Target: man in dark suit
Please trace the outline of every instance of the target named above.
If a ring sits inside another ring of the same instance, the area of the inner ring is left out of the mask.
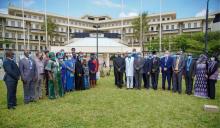
[[[143,72],[144,60],[142,56],[141,57],[141,53],[138,53],[137,56],[138,57],[134,59],[134,69],[135,83],[135,88],[137,89],[141,89],[141,86],[142,80],[143,74],[142,76]]]
[[[19,69],[16,63],[14,62],[13,57],[14,54],[13,53],[10,49],[9,51],[6,51],[6,58],[4,62],[3,63],[3,67],[5,72],[4,79],[7,89],[7,103],[8,109],[15,109],[16,103],[16,95],[17,85],[20,75]]]
[[[144,88],[149,89],[150,87],[150,79],[151,67],[151,63],[152,55],[149,54],[145,59],[144,62],[143,70],[143,74]]]
[[[180,93],[182,92],[182,77],[185,65],[185,61],[183,56],[180,55],[180,53],[179,51],[176,55],[176,57],[174,58],[172,67],[173,71],[172,78],[173,76],[173,92],[179,91],[177,92]]]
[[[114,63],[115,68],[117,76],[116,81],[117,87],[122,88],[123,80],[123,75],[125,68],[125,62],[124,58],[122,58],[120,53],[118,53],[118,57],[115,58]]]
[[[186,90],[185,93],[189,95],[193,94],[192,93],[193,86],[193,82],[195,74],[196,66],[196,61],[192,58],[192,54],[190,53],[189,52],[187,59],[185,61],[184,75],[185,77]]]
[[[153,51],[152,54],[153,54],[153,58],[151,60],[151,67],[150,65],[151,69],[151,76],[152,88],[155,90],[157,90],[158,82],[159,75],[160,69],[159,71],[160,63],[160,59],[161,58],[157,57],[156,51]]]
[[[31,58],[29,56],[30,52],[28,50],[24,50],[24,58],[19,61],[19,67],[21,75],[21,79],[23,83],[24,95],[24,103],[27,104],[30,102],[36,101],[35,100],[35,88],[34,84],[37,79],[37,74],[38,76],[37,72],[36,65],[35,61]]]
[[[171,87],[171,83],[172,69],[172,60],[173,60],[171,56],[169,55],[169,51],[166,51],[165,54],[166,55],[162,58],[161,59],[160,63],[162,75],[162,89],[165,90],[165,86],[166,80],[167,78],[168,85],[168,89],[169,91]]]

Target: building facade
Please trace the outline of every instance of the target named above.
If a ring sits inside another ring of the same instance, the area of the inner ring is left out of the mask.
[[[123,41],[121,43],[125,44],[129,46],[140,46],[139,40],[134,38],[133,30],[132,26],[132,22],[136,17],[123,18],[117,19],[113,19],[108,16],[94,16],[86,15],[80,18],[75,18],[58,15],[50,13],[46,13],[46,17],[51,19],[56,25],[57,23],[56,34],[51,40],[49,35],[46,36],[45,30],[43,29],[45,18],[45,13],[31,10],[18,8],[13,6],[8,6],[8,14],[0,14],[0,40],[8,40],[13,43],[0,44],[0,49],[6,49],[11,48],[20,51],[24,48],[28,48],[31,50],[45,50],[49,45],[62,46],[68,44],[69,40],[87,37],[98,30],[93,26],[99,24],[98,32],[103,33],[105,37],[112,38],[119,38]],[[162,13],[162,19],[161,23],[162,27],[162,36],[168,36],[170,37],[185,33],[205,32],[205,17],[196,17],[180,19],[176,19],[176,12],[169,12],[167,13]],[[148,20],[149,29],[148,33],[144,33],[143,42],[149,42],[159,37],[160,29],[160,14],[151,14],[147,16],[149,21]],[[219,22],[213,22],[219,14],[213,14],[209,16],[209,31],[218,31],[215,26],[219,26]],[[48,43],[52,40],[53,44]],[[46,41],[46,37],[49,41]]]

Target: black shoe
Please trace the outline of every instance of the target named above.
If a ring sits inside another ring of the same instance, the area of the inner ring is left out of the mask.
[[[13,106],[7,108],[10,110],[12,110],[17,109]]]

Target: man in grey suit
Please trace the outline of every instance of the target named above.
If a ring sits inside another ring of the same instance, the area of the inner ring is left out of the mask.
[[[142,56],[141,58],[141,53],[138,53],[137,56],[138,57],[134,59],[134,69],[135,83],[135,88],[137,89],[141,89],[142,77],[143,72],[144,60]]]
[[[189,95],[193,94],[192,93],[193,85],[194,75],[195,77],[196,62],[192,57],[192,55],[193,54],[189,53],[187,59],[185,61],[185,66],[184,70],[185,68],[184,73],[185,79],[186,89],[185,93]]]
[[[24,103],[27,104],[30,102],[36,101],[35,100],[35,88],[34,84],[37,78],[37,73],[35,61],[32,59],[31,59],[29,55],[31,53],[27,50],[24,50],[24,58],[19,61],[19,67],[21,75],[21,79],[23,83],[24,95]]]
[[[173,65],[172,64],[173,73],[173,77],[172,75],[173,79],[173,92],[179,91],[177,92],[180,93],[182,92],[182,76],[184,71],[185,63],[184,57],[180,55],[180,52],[178,52],[174,58]]]

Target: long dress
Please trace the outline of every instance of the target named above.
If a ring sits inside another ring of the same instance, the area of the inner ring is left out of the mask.
[[[207,71],[207,67],[206,63],[198,63],[196,67],[196,79],[194,87],[195,92],[194,95],[198,97],[207,98],[208,98],[207,82],[207,77],[206,79]]]
[[[51,60],[50,59],[45,67],[45,71],[46,70],[52,74],[52,79],[49,79],[48,84],[48,95],[49,99],[55,99],[57,94],[57,87],[58,89],[57,85],[57,81],[58,83],[57,78],[57,66],[56,62],[55,62]]]
[[[78,60],[77,59],[75,66],[75,86],[76,84],[75,89],[78,90],[83,90],[84,89],[83,84],[83,76],[84,74],[83,67],[80,61]]]
[[[89,70],[88,65],[83,65],[84,76],[82,77],[84,77],[83,80],[83,84],[85,89],[89,89]]]
[[[69,91],[73,91],[75,88],[75,76],[73,72],[71,72],[75,70],[75,59],[73,60],[72,58],[71,60],[67,60],[64,62],[66,67],[66,86],[65,90],[68,92]]]
[[[88,64],[89,70],[89,74],[90,80],[96,80],[96,65],[95,60],[91,60],[93,59],[89,60]]]
[[[61,71],[61,67],[62,61],[58,62],[57,61],[57,66],[56,70],[57,70],[56,74],[58,89],[58,93],[60,97],[63,97],[64,95],[64,89],[62,84]]]

